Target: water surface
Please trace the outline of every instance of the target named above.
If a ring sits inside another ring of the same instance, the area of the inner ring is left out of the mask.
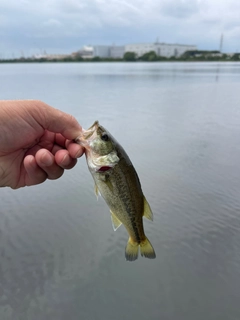
[[[114,232],[111,225],[109,210],[102,199],[96,200],[93,190],[93,182],[83,156],[74,169],[67,171],[61,179],[47,182],[41,185],[15,190],[1,188],[0,194],[0,319],[9,320],[82,319],[195,320],[210,319],[235,320],[240,318],[239,300],[240,290],[240,111],[240,63],[84,63],[50,64],[0,64],[0,99],[40,99],[53,106],[74,115],[85,129],[97,119],[109,130],[124,147],[133,162],[141,180],[142,187],[154,213],[154,223],[144,219],[145,230],[156,251],[157,259],[151,260],[140,258],[132,263],[125,261],[124,250],[127,240],[127,233],[123,226]]]

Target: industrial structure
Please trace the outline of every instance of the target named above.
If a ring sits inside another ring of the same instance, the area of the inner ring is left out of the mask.
[[[134,52],[138,58],[148,52],[153,51],[159,56],[170,58],[168,57],[179,57],[187,51],[197,50],[197,46],[193,45],[173,44],[169,44],[156,42],[154,43],[128,44],[124,46],[120,46],[110,45],[112,46],[104,45],[97,45],[84,47],[79,51],[74,53],[74,55],[78,55],[84,58],[92,58],[96,57],[105,58],[118,58],[123,59],[124,53],[129,52]]]
[[[89,57],[89,59],[93,58],[93,47],[91,46],[82,46],[84,47],[80,50],[76,52],[73,52],[72,55],[74,58],[81,57],[84,59],[88,59]]]
[[[133,44],[129,44],[125,46],[125,52],[134,52],[138,58],[148,52],[153,51],[159,56],[166,57],[166,58],[175,57],[179,57],[184,53],[187,51],[197,50],[197,46],[193,45],[174,44],[170,44],[155,42],[157,43],[153,43]]]
[[[125,51],[125,47],[123,46],[119,46],[111,45],[113,46],[103,45],[96,45],[92,46],[84,46],[83,48],[78,51],[73,53],[72,55],[75,56],[80,56],[83,58],[92,58],[96,57],[103,58],[123,58]]]

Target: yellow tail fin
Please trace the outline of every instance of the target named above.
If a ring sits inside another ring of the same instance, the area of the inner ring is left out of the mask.
[[[156,258],[156,255],[154,250],[150,242],[146,236],[145,240],[144,240],[139,244],[136,242],[134,242],[130,237],[129,239],[125,250],[125,254],[126,260],[131,261],[133,261],[137,259],[138,258],[138,254],[139,246],[140,246],[141,257],[142,256],[143,256],[147,258],[152,259]]]
[[[131,261],[133,261],[137,259],[138,257],[139,245],[138,243],[131,240],[131,238],[129,238],[125,251],[125,254],[126,260]]]
[[[156,255],[154,250],[150,242],[146,236],[145,240],[140,243],[140,248],[141,256],[143,256],[147,258],[152,259],[156,258]]]

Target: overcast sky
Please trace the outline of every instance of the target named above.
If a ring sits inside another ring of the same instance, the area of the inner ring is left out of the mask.
[[[153,42],[157,39],[161,42],[197,45],[198,49],[219,49],[221,32],[224,36],[223,45],[223,52],[240,52],[240,0],[0,0],[0,57],[8,55],[19,56],[22,52],[27,56],[45,50],[49,53],[70,53],[78,50],[84,45],[93,44],[113,44],[117,45],[142,42]]]

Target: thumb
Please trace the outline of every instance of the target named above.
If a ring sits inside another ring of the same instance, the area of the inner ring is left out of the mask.
[[[43,128],[55,133],[61,133],[66,139],[72,140],[76,138],[81,133],[82,129],[81,125],[78,122],[72,115],[66,113],[52,107],[41,101],[36,100],[32,101],[28,100],[29,101],[24,101],[24,105],[28,110],[31,115]]]

